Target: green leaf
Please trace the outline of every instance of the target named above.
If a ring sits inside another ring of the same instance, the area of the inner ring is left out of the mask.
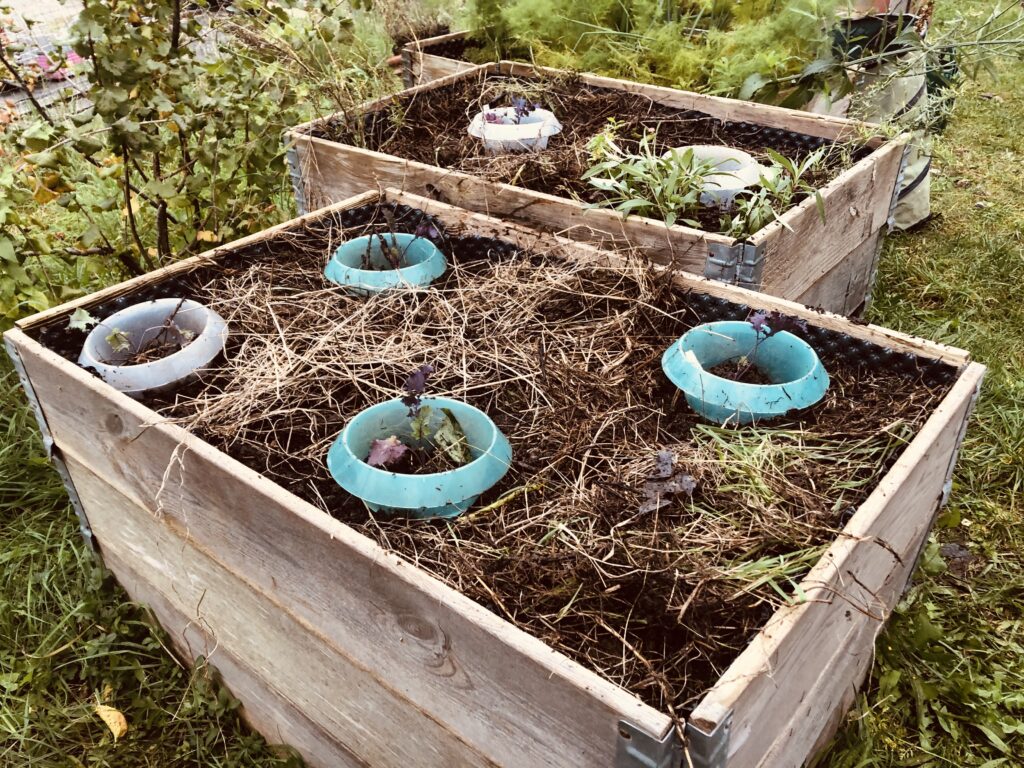
[[[428,438],[429,434],[429,426],[432,410],[430,406],[421,405],[416,415],[411,422],[412,437],[417,440],[424,440]]]
[[[461,426],[451,410],[447,408],[442,408],[443,419],[441,425],[433,437],[436,442],[456,463],[465,464],[472,460],[467,438]]]
[[[815,202],[822,225],[826,223],[826,212],[824,200],[819,190],[815,190],[814,195]]]
[[[105,340],[115,352],[125,352],[131,349],[130,339],[125,331],[114,328],[107,336]]]
[[[92,326],[98,323],[98,320],[94,317],[85,308],[78,308],[72,314],[69,319],[68,328],[73,330],[86,331]]]

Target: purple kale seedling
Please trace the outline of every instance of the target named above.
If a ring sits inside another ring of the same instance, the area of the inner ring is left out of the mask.
[[[373,467],[384,468],[397,464],[410,450],[408,446],[401,442],[397,436],[393,435],[384,439],[376,439],[372,441],[366,463]]]
[[[426,389],[428,379],[435,370],[434,365],[424,364],[410,374],[402,387],[406,394],[401,399],[402,403],[409,408],[409,416],[414,417],[419,413],[421,398]]]
[[[808,328],[805,320],[774,311],[770,312],[761,310],[750,313],[747,320],[759,335],[767,338],[781,331],[785,331],[795,334],[806,333]]]
[[[438,229],[430,222],[426,220],[422,220],[417,226],[414,232],[415,237],[436,241],[440,236]]]
[[[643,514],[655,511],[669,504],[671,496],[682,494],[691,498],[696,488],[696,482],[691,474],[676,470],[674,456],[670,451],[662,450],[657,454],[654,474],[645,481],[644,486],[645,501],[641,504],[638,511]]]

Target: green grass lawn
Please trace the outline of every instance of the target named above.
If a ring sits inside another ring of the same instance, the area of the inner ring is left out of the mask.
[[[1007,66],[1000,81],[968,85],[948,131],[936,146],[933,210],[941,215],[918,232],[891,237],[885,249],[871,321],[968,349],[991,369],[962,453],[951,502],[910,592],[880,642],[870,685],[821,764],[831,766],[1024,766],[1024,719],[1024,571],[1019,516],[1024,478],[1024,254],[1024,184],[1018,168],[1024,155],[1024,97],[1014,85],[1024,82],[1024,64]],[[143,607],[134,605],[85,552],[59,482],[45,462],[35,426],[8,364],[0,362],[0,766],[278,766],[295,762],[286,749],[268,746],[239,723],[237,704],[218,687],[210,668],[184,669],[171,657]],[[117,742],[94,710],[101,703],[124,712],[129,730]]]

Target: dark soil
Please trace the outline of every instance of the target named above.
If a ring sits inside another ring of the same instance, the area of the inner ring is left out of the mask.
[[[761,385],[768,385],[776,383],[755,365],[738,361],[727,361],[711,368],[708,373],[727,379],[741,383]]]
[[[798,161],[819,147],[828,147],[825,159],[807,181],[820,188],[871,151],[866,148],[747,123],[725,122],[699,112],[674,109],[651,101],[646,96],[586,85],[576,77],[531,79],[489,75],[461,81],[405,99],[382,111],[367,116],[361,131],[338,122],[325,124],[314,130],[316,135],[448,169],[457,170],[532,190],[591,203],[600,202],[602,193],[581,179],[591,163],[585,145],[613,119],[620,122],[621,145],[631,150],[647,130],[656,132],[655,150],[660,153],[679,146],[698,144],[724,145],[749,152],[759,160],[769,162],[767,148]],[[564,128],[549,140],[545,152],[488,155],[480,141],[466,134],[470,119],[485,106],[510,106],[509,94],[521,91],[555,113]],[[719,231],[721,212],[715,207],[703,206],[685,215],[698,221],[706,231]]]
[[[629,474],[616,458],[626,442],[652,447],[692,443],[703,428],[658,365],[662,350],[697,323],[746,318],[750,308],[682,290],[653,271],[628,276],[583,269],[538,308],[538,317],[570,320],[579,331],[576,348],[546,349],[539,331],[524,322],[525,341],[487,331],[488,326],[520,310],[498,303],[452,328],[437,321],[438,311],[458,298],[460,287],[511,270],[528,289],[537,275],[564,267],[557,254],[523,253],[510,244],[461,231],[442,232],[438,245],[454,267],[429,291],[366,300],[330,290],[321,270],[347,215],[346,238],[384,229],[383,219],[369,208],[249,246],[184,278],[148,289],[154,295],[186,295],[202,302],[245,302],[235,294],[253,275],[273,286],[275,318],[259,308],[232,318],[226,360],[242,359],[253,342],[275,343],[283,332],[295,354],[307,354],[308,323],[323,324],[322,309],[303,316],[313,291],[326,296],[337,317],[346,317],[364,301],[389,302],[383,334],[400,337],[412,317],[440,349],[456,343],[466,350],[460,364],[439,368],[430,383],[433,392],[457,391],[467,374],[487,379],[490,359],[505,364],[525,348],[536,349],[533,374],[469,390],[463,399],[489,413],[513,445],[513,464],[506,478],[477,502],[478,509],[541,477],[548,486],[517,497],[487,515],[460,519],[454,545],[448,523],[377,519],[332,481],[324,463],[326,447],[355,412],[378,401],[381,388],[396,394],[413,365],[375,360],[306,390],[261,393],[264,417],[193,427],[193,431],[229,455],[441,578],[458,590],[657,707],[685,715],[776,610],[769,590],[746,593],[714,576],[725,564],[830,543],[900,452],[896,448],[877,468],[848,477],[852,490],[834,498],[817,497],[825,473],[819,464],[790,468],[780,491],[786,526],[762,528],[746,501],[694,466],[683,467],[696,478],[693,499],[679,494],[654,514],[637,516],[649,472]],[[806,335],[833,381],[826,399],[807,412],[792,414],[771,426],[799,432],[809,444],[846,440],[857,443],[902,419],[915,432],[948,389],[957,374],[951,367],[812,326]],[[679,560],[689,534],[711,518],[702,509],[749,519],[758,543],[729,546],[707,561]],[[149,401],[164,414],[191,424],[220,399],[234,397],[249,382],[233,379],[226,368],[176,394]],[[595,558],[550,538],[551,525],[570,526],[617,545]],[[599,334],[589,328],[621,323],[622,333],[602,336],[604,343],[621,344],[620,377],[587,356]],[[74,360],[82,339],[60,323],[36,334],[43,342]],[[565,501],[560,477],[583,478],[576,502]],[[399,208],[400,231],[413,231],[424,215]],[[751,431],[740,428],[724,433],[738,441],[751,439]],[[537,411],[535,385],[542,388],[547,404]],[[646,661],[639,665],[623,639]],[[619,546],[624,535],[635,549]],[[534,522],[539,510],[550,517]]]
[[[185,348],[191,342],[163,341],[157,339],[132,354],[123,362],[119,365],[138,365],[152,362],[162,359],[178,352]]]

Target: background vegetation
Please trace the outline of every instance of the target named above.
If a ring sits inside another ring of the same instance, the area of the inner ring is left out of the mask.
[[[175,25],[174,4],[145,0],[87,3],[75,49],[86,61],[91,110],[62,105],[10,124],[0,141],[0,315],[5,322],[195,250],[265,227],[292,214],[279,131],[324,110],[346,109],[365,95],[396,85],[380,63],[390,51],[390,36],[407,35],[413,11],[422,25],[447,21],[443,3],[403,10],[403,3],[341,9],[335,4],[284,2],[271,13],[262,2],[238,2],[245,12],[215,19],[200,13]],[[821,764],[847,768],[896,765],[1014,766],[1024,764],[1024,683],[1021,672],[1024,580],[1018,523],[1024,468],[1024,315],[1017,293],[1024,282],[1024,183],[1016,172],[1024,147],[1017,127],[1024,121],[1024,98],[1013,85],[1024,81],[1024,63],[1011,61],[963,88],[948,133],[936,143],[933,209],[940,215],[915,232],[889,238],[869,320],[969,349],[991,369],[957,472],[952,500],[909,594],[880,642],[870,685]],[[282,766],[298,762],[287,748],[270,746],[240,725],[236,704],[204,663],[189,671],[176,663],[144,608],[133,604],[84,550],[61,485],[45,461],[35,425],[7,360],[0,362],[0,764],[54,766]],[[597,34],[619,29],[614,10],[644,4],[590,3]],[[746,54],[692,62],[677,48],[678,66],[699,68],[703,86],[714,87],[708,68],[728,66]],[[939,11],[981,24],[995,4],[973,0]],[[99,704],[122,712],[128,729],[119,738],[100,716]],[[536,2],[509,2],[511,24],[536,12]],[[665,51],[678,43],[680,28],[666,26]],[[716,2],[691,4],[715,20]],[[729,4],[741,24],[747,3]],[[642,12],[652,19],[658,5],[650,2]]]

